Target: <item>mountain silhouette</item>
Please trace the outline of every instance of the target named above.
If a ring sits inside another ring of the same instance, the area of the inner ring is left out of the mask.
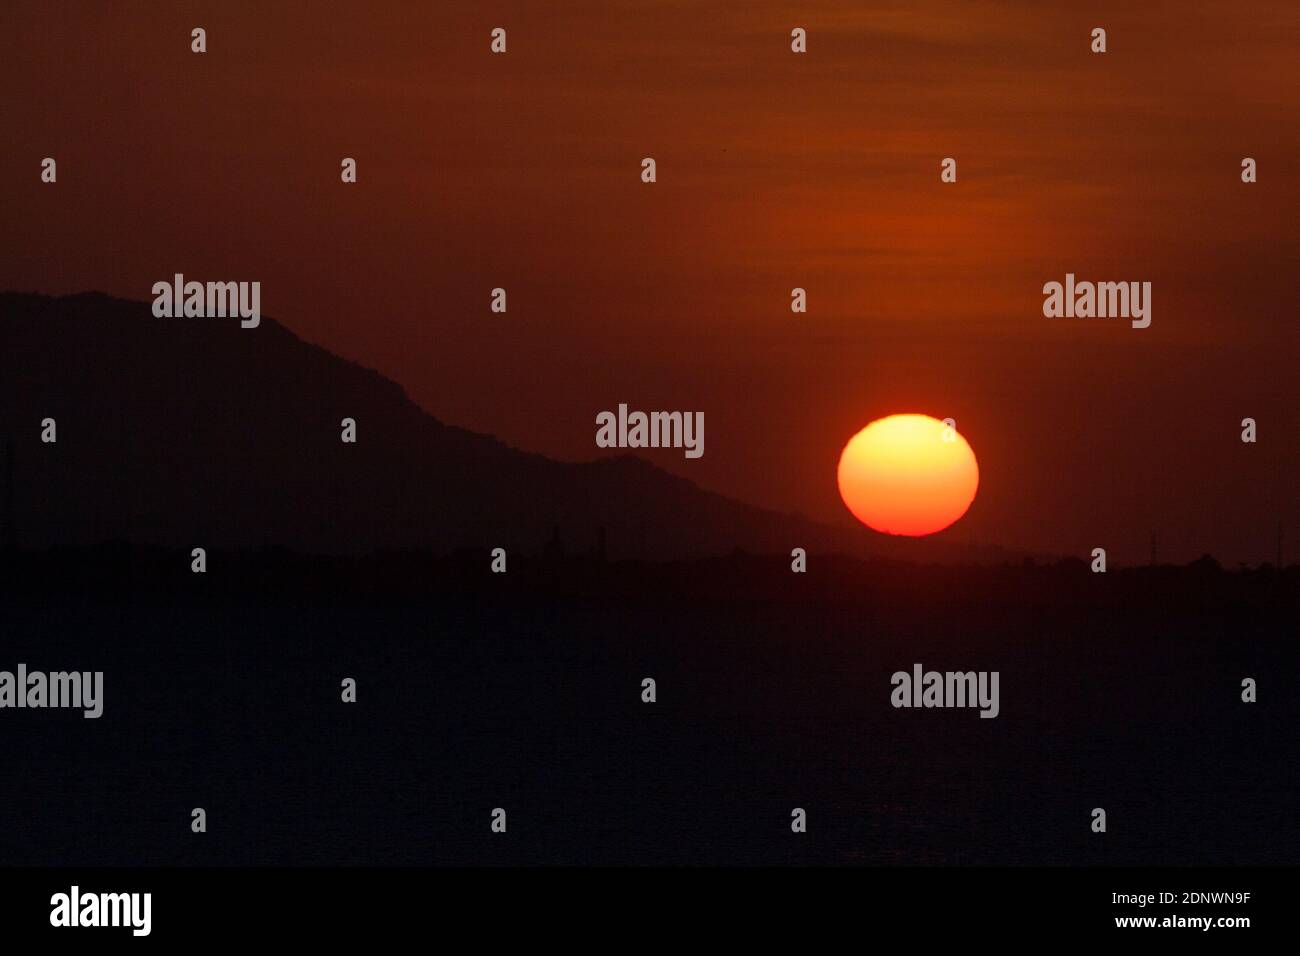
[[[310,553],[341,554],[416,548],[440,553],[497,547],[537,554],[558,536],[568,554],[594,552],[602,535],[609,558],[671,559],[744,551],[788,554],[791,548],[947,561],[1005,560],[1009,554],[998,549],[884,538],[861,529],[838,528],[736,502],[628,454],[568,464],[513,448],[489,436],[445,424],[418,407],[395,382],[301,339],[268,317],[256,329],[241,329],[238,319],[155,318],[149,304],[88,293],[60,297],[0,292],[0,441],[11,450],[13,534],[19,548],[79,546],[110,540],[179,547],[239,548],[277,546]],[[357,441],[349,445],[340,439],[342,418],[356,421]],[[56,443],[41,441],[42,420],[55,419]]]
[[[237,320],[155,319],[148,305],[103,297],[0,294],[0,507],[21,551],[0,554],[0,668],[73,669],[104,674],[103,720],[24,709],[0,738],[0,765],[22,767],[22,785],[6,788],[0,860],[25,866],[428,865],[1278,865],[1297,857],[1296,694],[1276,693],[1296,672],[1297,567],[1226,572],[1212,560],[1092,573],[1086,560],[1008,563],[1010,553],[837,529],[734,502],[628,455],[567,465],[437,421],[381,376],[306,343],[269,319],[243,330]],[[918,667],[999,674],[1000,716],[983,720],[969,708],[898,709],[892,676]],[[223,823],[201,840],[188,827],[193,795]],[[1090,831],[1088,811],[1101,804],[1120,822],[1103,840]],[[487,808],[510,806],[511,839],[488,832]],[[791,807],[809,809],[810,839],[790,839]],[[488,548],[510,550],[509,577],[489,574]],[[189,548],[207,547],[211,573],[190,574]],[[809,550],[809,574],[791,575],[789,550]],[[363,704],[343,703],[343,679],[355,678]],[[356,419],[358,443],[340,442],[341,418]],[[1263,690],[1259,705],[1241,698],[1247,676]],[[56,420],[57,443],[40,441],[45,418]],[[641,695],[648,675],[660,693],[652,707]]]

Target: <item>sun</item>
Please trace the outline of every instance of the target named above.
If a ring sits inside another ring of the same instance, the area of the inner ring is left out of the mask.
[[[875,420],[853,436],[845,446],[838,465],[838,487],[845,504],[858,520],[881,533],[912,536],[928,535],[944,529],[963,516],[974,499],[979,481],[978,464],[969,443],[946,422],[921,414],[898,414]]]

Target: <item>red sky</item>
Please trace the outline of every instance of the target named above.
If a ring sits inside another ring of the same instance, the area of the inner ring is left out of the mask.
[[[1114,561],[1145,559],[1152,530],[1170,560],[1211,552],[1226,562],[1271,560],[1277,521],[1287,523],[1291,560],[1300,558],[1300,409],[1296,215],[1300,207],[1300,5],[1289,3],[852,2],[602,3],[154,3],[9,5],[0,16],[5,145],[0,151],[0,287],[58,294],[94,289],[148,301],[153,282],[172,276],[262,281],[263,310],[305,338],[389,375],[437,417],[566,460],[594,458],[595,413],[618,407],[705,411],[705,457],[649,450],[656,463],[742,500],[834,521],[850,520],[835,492],[835,467],[843,442],[874,417],[911,410],[955,419],[981,461],[980,496],[950,537],[1080,555],[1104,545]],[[1041,287],[1070,271],[1081,279],[1152,281],[1153,324],[1043,317]],[[341,157],[358,159],[359,183],[339,183]],[[37,181],[44,156],[58,159],[58,185]],[[489,53],[489,31],[507,28],[508,54]],[[790,53],[790,29],[807,28],[809,53]],[[809,313],[789,312],[793,286],[808,289]],[[509,313],[489,312],[489,291],[508,289]],[[958,183],[940,183],[940,159],[958,159]],[[1240,442],[1240,420],[1258,419],[1259,443]],[[208,53],[190,53],[192,27],[208,30]],[[658,183],[640,183],[642,157],[658,160]],[[1108,53],[1089,52],[1093,27],[1108,30]],[[1259,161],[1258,183],[1239,181],[1244,156]]]

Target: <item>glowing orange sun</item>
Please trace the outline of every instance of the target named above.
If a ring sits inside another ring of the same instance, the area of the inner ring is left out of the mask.
[[[845,446],[838,465],[838,487],[845,504],[858,520],[877,531],[897,535],[920,536],[940,531],[961,518],[975,498],[979,477],[975,454],[964,438],[944,422],[922,414],[897,414],[874,421],[853,436]]]

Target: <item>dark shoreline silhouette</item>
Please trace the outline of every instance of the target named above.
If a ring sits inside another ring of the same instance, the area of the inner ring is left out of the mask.
[[[0,762],[22,778],[8,790],[0,859],[9,864],[491,864],[495,863],[1178,864],[1291,864],[1297,856],[1296,621],[1300,568],[1226,572],[1207,566],[1139,568],[1095,575],[1070,563],[947,568],[811,554],[808,574],[793,574],[785,557],[741,555],[685,562],[599,561],[595,556],[513,558],[506,574],[492,574],[486,554],[308,557],[277,549],[208,555],[208,572],[192,574],[186,552],[122,545],[11,556],[0,598],[4,667],[103,670],[104,716],[92,721],[67,712],[0,711]],[[890,673],[917,664],[944,669],[998,670],[1002,710],[990,721],[971,710],[896,710],[889,705]],[[508,834],[489,832],[492,808],[508,809]],[[209,833],[190,833],[191,808],[208,811]],[[808,834],[789,832],[792,808],[808,811]],[[1107,810],[1108,833],[1089,832],[1091,809]],[[1259,702],[1241,702],[1242,678],[1258,681]],[[357,680],[357,703],[341,702],[342,678]],[[640,701],[642,678],[657,680],[657,702]]]

